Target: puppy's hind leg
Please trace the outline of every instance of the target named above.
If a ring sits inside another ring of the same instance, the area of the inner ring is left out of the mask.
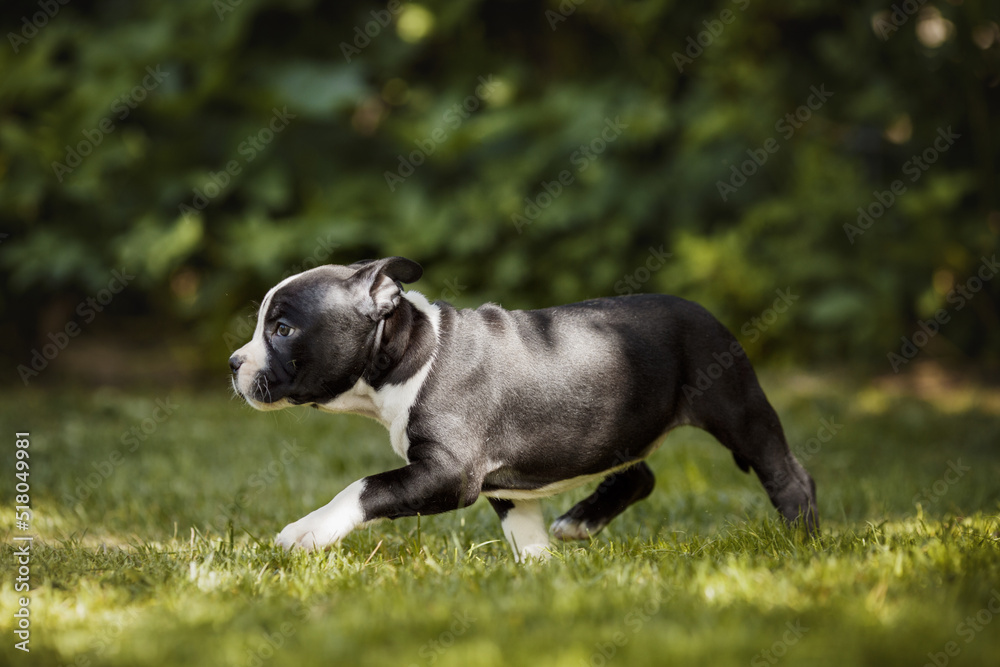
[[[773,504],[789,524],[802,520],[808,533],[815,535],[819,529],[815,484],[812,478],[791,452],[787,444],[779,418],[765,396],[751,371],[745,390],[740,397],[717,395],[708,410],[701,410],[700,423],[695,424],[707,430],[732,452],[737,465],[745,471],[754,470]]]
[[[587,539],[597,534],[614,518],[620,514],[630,505],[648,496],[654,487],[655,478],[649,466],[643,461],[637,464],[609,475],[592,494],[575,505],[552,524],[553,536],[563,540],[580,540]]]
[[[503,531],[514,553],[516,561],[523,562],[531,558],[543,560],[549,557],[549,539],[545,528],[540,501],[536,500],[510,500],[490,497],[489,501],[500,518]]]

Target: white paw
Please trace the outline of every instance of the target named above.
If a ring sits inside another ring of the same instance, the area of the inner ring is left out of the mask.
[[[585,521],[581,521],[562,517],[553,522],[551,526],[552,533],[555,538],[566,541],[577,540],[588,540],[600,530],[599,528],[595,530],[590,529]]]
[[[295,548],[301,548],[307,551],[313,551],[320,550],[337,543],[342,539],[319,521],[310,521],[310,515],[305,518],[288,525],[278,534],[275,540],[276,544],[288,550]]]
[[[328,504],[314,511],[305,517],[286,526],[275,539],[276,544],[286,549],[300,548],[310,551],[320,550],[338,543],[355,528],[363,523],[363,513],[359,500],[364,484],[363,480],[350,484]]]
[[[518,562],[524,563],[532,559],[542,561],[544,561],[551,557],[552,553],[549,547],[549,543],[543,544],[535,544],[526,546],[520,549],[520,557],[515,559]]]

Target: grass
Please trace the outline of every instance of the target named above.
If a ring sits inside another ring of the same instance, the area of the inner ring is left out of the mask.
[[[657,490],[590,543],[557,545],[553,559],[525,567],[514,564],[494,515],[484,500],[458,513],[386,522],[358,531],[329,554],[284,553],[270,542],[280,527],[314,509],[354,479],[398,465],[382,427],[361,418],[308,412],[256,413],[230,399],[225,383],[200,390],[30,390],[4,393],[0,423],[13,461],[13,432],[30,429],[34,548],[31,561],[31,654],[14,649],[14,535],[13,503],[5,503],[0,518],[4,534],[0,618],[2,663],[52,665],[503,665],[798,665],[983,665],[1000,655],[1000,451],[1000,397],[995,390],[972,386],[879,385],[777,372],[764,381],[792,442],[808,448],[802,458],[818,483],[823,535],[809,541],[782,528],[755,478],[740,473],[726,451],[707,435],[692,429],[676,430],[650,461],[658,476]],[[552,519],[588,490],[550,499],[547,518]],[[9,463],[0,482],[6,500],[13,498],[13,468]]]

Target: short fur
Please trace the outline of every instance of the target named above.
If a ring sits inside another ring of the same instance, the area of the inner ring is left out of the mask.
[[[473,310],[459,310],[442,301],[432,305],[416,292],[403,293],[400,283],[418,280],[423,270],[411,260],[396,257],[344,266],[322,266],[284,280],[264,297],[254,338],[230,358],[236,390],[258,410],[307,405],[334,412],[354,412],[376,418],[388,427],[394,448],[408,465],[364,478],[319,510],[283,530],[277,541],[287,547],[322,548],[337,541],[355,527],[373,520],[445,512],[472,504],[481,494],[490,498],[518,558],[545,554],[537,499],[603,477],[596,490],[552,524],[556,537],[581,540],[597,533],[629,505],[649,495],[656,481],[644,460],[672,428],[688,424],[708,431],[730,450],[741,470],[755,470],[772,502],[788,522],[802,521],[809,532],[818,530],[814,482],[790,452],[780,424],[737,340],[703,307],[675,296],[641,295],[604,298],[534,311],[508,311],[490,303]]]

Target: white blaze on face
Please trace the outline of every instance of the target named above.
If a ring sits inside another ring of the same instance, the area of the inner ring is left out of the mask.
[[[272,403],[265,403],[253,399],[256,390],[263,390],[263,394],[266,398],[266,387],[258,386],[263,380],[261,374],[268,366],[270,360],[267,347],[264,342],[265,335],[264,326],[273,296],[279,290],[300,277],[323,268],[319,267],[288,277],[269,290],[262,301],[254,334],[249,342],[234,353],[242,357],[244,361],[233,379],[234,386],[239,394],[254,408],[263,411],[280,409],[291,405],[285,398]]]
[[[262,301],[254,334],[249,342],[233,354],[243,360],[233,379],[233,387],[253,408],[264,411],[280,409],[294,405],[286,398],[269,402],[265,376],[272,362],[266,340],[273,332],[263,330],[274,300],[278,292],[296,280],[311,276],[323,281],[329,288],[315,307],[334,312],[347,311],[365,294],[352,291],[353,287],[340,285],[341,281],[346,281],[358,271],[345,266],[325,265],[288,277],[269,290]],[[316,406],[331,412],[353,412],[370,416],[382,421],[392,432],[401,432],[393,438],[393,447],[405,458],[405,418],[430,370],[433,357],[411,378],[400,385],[389,385],[376,392],[362,380],[358,380],[354,387],[332,400]],[[399,295],[428,317],[436,340],[438,336],[440,311],[422,295],[414,291]],[[390,281],[389,285],[396,289],[395,284]]]

